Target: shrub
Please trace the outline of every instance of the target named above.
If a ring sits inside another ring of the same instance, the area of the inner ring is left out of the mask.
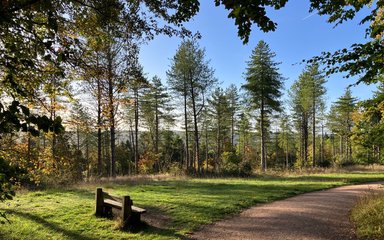
[[[240,157],[234,152],[226,152],[228,151],[221,153],[222,166],[222,170],[226,173],[238,173],[239,171]]]
[[[142,155],[141,156],[139,160],[139,172],[145,174],[155,173],[154,172],[155,168],[154,167],[157,162],[158,162],[160,158],[160,154],[157,154],[151,151],[147,151]]]

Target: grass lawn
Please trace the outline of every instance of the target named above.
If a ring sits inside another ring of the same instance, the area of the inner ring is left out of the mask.
[[[117,230],[117,220],[94,217],[94,193],[96,186],[91,184],[64,189],[51,189],[43,191],[20,193],[11,201],[0,203],[0,211],[6,211],[11,224],[0,224],[0,239],[83,239],[88,240],[95,239],[181,239],[200,226],[221,219],[226,216],[237,213],[244,209],[257,204],[273,201],[306,192],[317,190],[353,183],[384,180],[384,174],[376,173],[336,173],[334,174],[316,174],[305,176],[263,176],[245,179],[232,178],[228,179],[199,179],[195,178],[185,179],[172,179],[137,181],[123,181],[100,184],[106,191],[113,195],[130,195],[136,206],[146,208],[148,212],[142,217],[147,223],[146,227],[137,232],[126,232]]]

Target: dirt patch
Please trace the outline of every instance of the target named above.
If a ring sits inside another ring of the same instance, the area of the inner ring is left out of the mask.
[[[153,227],[161,229],[165,229],[169,228],[171,221],[171,217],[164,212],[157,208],[146,208],[147,212],[144,214],[142,214],[141,219],[143,221],[148,225]]]

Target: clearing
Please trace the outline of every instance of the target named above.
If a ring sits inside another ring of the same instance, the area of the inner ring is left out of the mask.
[[[139,178],[123,180],[118,179],[114,182],[82,185],[64,189],[52,189],[30,192],[18,193],[15,200],[0,204],[0,211],[6,211],[11,224],[0,224],[0,239],[83,239],[88,240],[99,239],[180,239],[189,236],[191,232],[203,226],[238,213],[252,206],[290,197],[303,193],[354,183],[380,181],[384,179],[384,173],[334,173],[332,174],[314,174],[303,176],[262,176],[244,179],[238,178],[227,179],[217,178]],[[148,211],[141,217],[148,225],[136,232],[126,232],[117,230],[117,221],[94,217],[95,199],[95,190],[98,185],[111,194],[119,196],[130,195],[136,206],[144,208]]]

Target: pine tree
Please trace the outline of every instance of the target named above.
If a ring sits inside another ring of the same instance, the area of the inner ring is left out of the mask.
[[[203,109],[205,104],[204,100],[209,89],[215,84],[216,80],[213,76],[214,71],[209,66],[209,61],[205,60],[205,50],[200,48],[195,40],[189,40],[181,43],[175,55],[172,60],[170,71],[167,70],[168,82],[172,89],[180,95],[183,96],[184,102],[184,120],[186,149],[186,159],[188,168],[192,168],[194,162],[197,162],[197,171],[201,173],[200,147],[198,122],[198,118]],[[191,161],[188,156],[188,149],[189,145],[188,136],[188,108],[190,108],[192,113],[194,141],[194,153],[195,161]]]
[[[224,90],[220,88],[216,88],[213,92],[210,99],[208,99],[209,106],[208,113],[212,123],[212,131],[215,132],[216,140],[216,146],[215,167],[218,172],[220,163],[220,158],[222,153],[224,149],[224,142],[229,139],[230,135],[231,123],[231,117],[230,100],[228,96]]]
[[[278,144],[280,148],[284,149],[285,155],[285,168],[289,168],[289,152],[291,143],[293,139],[293,133],[291,128],[291,124],[287,115],[283,114],[280,118],[280,131],[278,135]]]
[[[231,84],[227,90],[227,94],[229,101],[230,105],[229,109],[230,113],[231,125],[231,144],[234,148],[234,142],[236,121],[237,113],[239,109],[239,94],[237,88],[234,84]]]
[[[364,162],[373,163],[382,163],[384,144],[384,83],[381,83],[378,87],[374,94],[373,98],[358,103],[358,110],[354,117],[354,125],[352,132],[353,143],[358,147],[357,156],[363,159]]]
[[[315,167],[317,163],[316,158],[316,118],[318,114],[317,113],[324,104],[324,100],[323,98],[326,93],[326,89],[325,89],[324,85],[326,82],[325,78],[320,73],[318,65],[314,64],[310,65],[307,69],[309,76],[308,81],[309,79],[309,86],[311,94],[312,108],[312,161],[313,167]]]
[[[295,121],[296,123],[297,130],[300,134],[300,159],[302,162],[302,166],[308,166],[309,130],[310,120],[312,120],[312,161],[314,167],[316,163],[316,129],[317,121],[316,123],[317,113],[324,102],[323,95],[324,97],[326,91],[324,87],[325,81],[324,77],[321,74],[316,64],[306,67],[300,75],[298,79],[293,84],[289,92],[291,104]]]
[[[164,128],[164,126],[174,121],[173,115],[171,114],[172,108],[170,104],[170,97],[165,87],[163,86],[159,77],[155,76],[150,83],[148,90],[144,93],[141,109],[142,114],[142,118],[148,129],[151,137],[153,149],[155,154],[159,154],[159,147],[161,124]],[[161,163],[157,163],[158,170],[160,170]]]
[[[253,51],[250,59],[247,63],[247,67],[245,75],[247,83],[242,86],[247,92],[251,98],[250,100],[252,103],[254,108],[259,110],[259,118],[261,141],[261,167],[262,171],[266,171],[267,167],[266,162],[266,138],[268,121],[269,117],[273,111],[280,111],[280,103],[279,99],[282,95],[281,90],[283,86],[283,78],[278,71],[278,63],[274,61],[276,54],[270,50],[268,44],[261,40]]]
[[[340,137],[339,148],[339,155],[343,157],[342,161],[343,160],[347,162],[351,160],[352,153],[351,136],[351,130],[353,126],[353,122],[352,115],[355,109],[357,98],[353,97],[350,89],[348,88],[345,92],[337,101],[332,104],[330,112],[328,118],[328,125],[331,131],[336,134]]]

